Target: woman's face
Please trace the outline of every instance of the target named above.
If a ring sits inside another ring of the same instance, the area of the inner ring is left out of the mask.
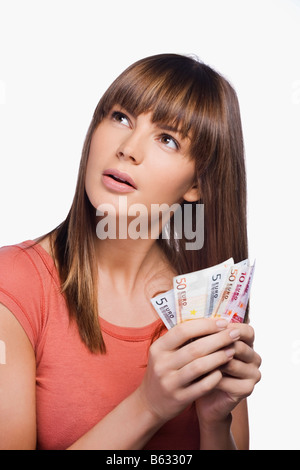
[[[196,200],[200,197],[197,188],[193,185],[195,174],[195,162],[189,158],[189,138],[183,139],[180,133],[168,126],[161,126],[151,121],[151,113],[141,114],[137,116],[130,115],[127,111],[116,105],[102,121],[93,134],[87,166],[85,185],[88,197],[92,205],[96,208],[101,204],[108,203],[118,207],[118,196],[126,196],[128,208],[131,204],[139,203],[146,206],[149,211],[152,204],[169,204],[180,203],[184,199],[188,201]],[[130,180],[131,185],[121,182]]]

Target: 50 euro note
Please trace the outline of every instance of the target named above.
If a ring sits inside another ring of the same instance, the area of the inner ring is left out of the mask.
[[[173,277],[173,285],[177,323],[197,318],[209,317],[214,306],[215,302],[218,297],[222,285],[230,267],[233,263],[233,259],[231,258],[218,265],[198,271]]]

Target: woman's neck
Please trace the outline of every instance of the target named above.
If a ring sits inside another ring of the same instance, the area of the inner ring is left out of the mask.
[[[166,265],[166,259],[164,254],[156,243],[156,240],[144,239],[133,240],[129,239],[121,240],[113,239],[97,240],[97,250],[99,277],[101,279],[113,280],[115,289],[119,294],[128,296],[133,295],[137,287],[142,284],[160,268]]]

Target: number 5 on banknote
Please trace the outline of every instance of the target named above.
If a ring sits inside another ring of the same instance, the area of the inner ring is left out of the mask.
[[[169,329],[176,325],[176,317],[175,302],[173,289],[163,293],[151,299],[150,299],[153,306],[163,321],[168,330]]]

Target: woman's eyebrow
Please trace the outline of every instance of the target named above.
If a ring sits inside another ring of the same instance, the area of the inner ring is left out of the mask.
[[[180,129],[177,127],[167,124],[160,123],[162,124],[156,123],[156,126],[160,129],[164,131],[167,131],[172,132],[179,135],[181,139],[191,141],[191,137],[190,135],[185,133],[182,129]]]
[[[120,104],[119,103],[115,103],[112,107],[112,111],[115,108],[119,108],[120,112],[124,112],[122,113],[129,115],[135,119],[136,119],[137,115],[134,112],[130,111],[126,108]]]
[[[171,126],[167,124],[156,124],[159,129],[181,134],[182,133],[177,127]]]

